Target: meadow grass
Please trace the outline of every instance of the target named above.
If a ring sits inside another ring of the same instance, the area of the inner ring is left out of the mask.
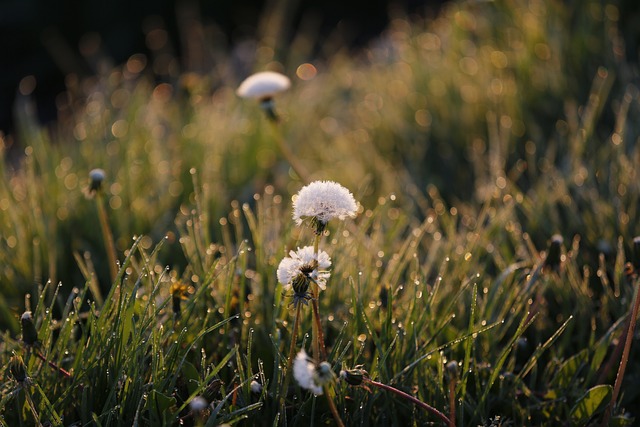
[[[277,96],[278,125],[268,122],[257,104],[234,95],[240,81],[226,56],[205,76],[186,70],[159,84],[152,72],[156,59],[135,55],[121,67],[104,68],[87,82],[70,78],[57,126],[39,126],[28,97],[18,99],[20,153],[16,154],[13,136],[3,136],[0,187],[0,286],[1,353],[0,425],[302,425],[335,423],[332,404],[344,425],[445,425],[424,403],[439,411],[456,426],[599,425],[631,425],[638,416],[637,334],[630,333],[630,346],[624,351],[640,265],[640,248],[634,247],[640,194],[637,68],[623,57],[618,4],[586,1],[579,7],[549,0],[448,3],[435,18],[398,17],[376,41],[356,53],[339,50],[318,59],[309,55],[310,36],[300,33],[288,53],[262,45],[254,65],[283,71],[294,79],[291,90]],[[293,381],[283,388],[289,349],[313,349],[312,305],[302,306],[297,341],[290,346],[296,308],[275,275],[279,263],[291,250],[314,243],[313,231],[292,221],[292,197],[305,184],[280,152],[284,142],[314,180],[336,180],[351,191],[360,205],[357,218],[329,222],[319,247],[332,257],[331,276],[317,300],[327,358],[336,376],[349,371],[352,383],[340,378],[324,389],[329,399],[308,392]],[[86,196],[90,172],[97,167],[106,171],[100,202]],[[318,74],[310,81],[294,77],[299,63],[312,61]],[[38,342],[25,338],[24,311],[31,311]],[[613,391],[621,358],[629,361],[618,393]],[[118,267],[109,262],[113,237]]]

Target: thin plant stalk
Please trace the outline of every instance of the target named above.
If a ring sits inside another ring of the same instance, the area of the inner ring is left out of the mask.
[[[300,163],[283,138],[279,125],[279,120],[270,119],[270,123],[272,124],[273,133],[275,137],[276,143],[281,153],[286,160],[300,179],[300,180],[306,184],[310,183],[310,176],[305,167]]]
[[[452,426],[451,421],[448,417],[441,412],[435,408],[424,402],[402,391],[388,385],[372,380],[368,378],[363,378],[363,383],[371,385],[385,390],[393,393],[413,403],[420,408],[424,409],[438,418],[447,424],[447,426]]]
[[[107,254],[111,279],[112,283],[115,283],[118,272],[116,250],[112,232],[110,228],[104,203],[101,192],[99,191],[95,198],[97,206],[98,214]]]
[[[34,353],[40,360],[46,363],[52,368],[57,371],[62,375],[67,378],[71,378],[71,374],[66,370],[53,362],[48,360],[41,352],[36,350]]]
[[[605,412],[601,425],[604,427],[608,426],[613,409],[619,394],[629,357],[630,349],[640,306],[640,290],[638,286],[638,281],[634,282],[635,288],[635,296],[629,326],[625,340],[625,344],[621,360],[619,366],[610,403],[609,404]]]
[[[312,345],[314,358],[319,361],[327,360],[326,348],[324,342],[323,330],[319,313],[319,303],[318,305],[319,292],[318,285],[314,283],[311,284],[312,298],[312,310],[313,314],[312,331]],[[319,259],[319,247],[320,235],[316,235],[314,241],[314,254],[316,260]]]
[[[339,427],[344,427],[344,424],[338,412],[334,402],[332,398],[329,395],[329,388],[326,386],[324,386],[324,393],[326,396],[329,407],[334,419],[336,423]]]
[[[291,378],[293,365],[293,361],[296,348],[297,334],[298,332],[301,314],[301,309],[302,303],[298,302],[296,305],[296,311],[289,352],[288,356],[285,376],[282,385],[280,396],[280,408],[284,409],[287,392],[288,386]],[[284,410],[283,410],[282,416],[285,416]]]
[[[621,337],[618,341],[614,350],[604,366],[601,370],[596,381],[596,384],[603,384],[608,376],[614,365],[616,361],[620,356],[626,342],[627,341],[623,338],[627,336],[630,326],[630,318],[627,318],[622,332]]]
[[[450,408],[449,415],[449,427],[455,427],[456,417],[456,400],[455,393],[456,381],[452,379],[449,383],[449,404]]]

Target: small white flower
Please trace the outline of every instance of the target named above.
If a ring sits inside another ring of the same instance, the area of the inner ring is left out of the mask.
[[[239,97],[246,98],[250,98],[263,100],[268,99],[280,92],[287,90],[290,86],[290,79],[286,76],[277,72],[267,71],[259,72],[250,76],[241,83],[236,92]]]
[[[301,189],[293,199],[293,218],[298,226],[306,219],[311,219],[313,226],[316,226],[316,232],[319,234],[323,231],[328,221],[333,218],[345,219],[347,217],[355,217],[358,209],[357,204],[352,194],[346,188],[339,184],[331,181],[314,181]]]
[[[317,260],[312,246],[307,246],[290,252],[288,257],[283,258],[279,265],[277,272],[278,281],[284,285],[285,291],[292,288],[295,280],[302,274],[307,279],[312,279],[322,291],[326,289],[326,281],[330,276],[330,272],[326,270],[331,266],[331,261],[329,255],[324,251],[319,252]]]
[[[308,357],[305,351],[301,350],[297,355],[295,361],[294,360],[293,373],[294,377],[300,386],[311,391],[316,395],[322,395],[323,393],[322,385],[317,384],[315,377],[316,366]]]

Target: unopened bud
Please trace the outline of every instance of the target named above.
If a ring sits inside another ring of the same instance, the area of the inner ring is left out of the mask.
[[[37,344],[38,340],[37,333],[33,320],[32,313],[29,311],[25,311],[21,317],[22,339],[23,343],[28,346],[33,346]]]
[[[194,412],[198,413],[206,409],[209,405],[206,399],[201,396],[195,396],[190,403],[190,409]]]
[[[560,266],[562,259],[561,249],[563,242],[563,238],[560,234],[556,234],[552,236],[544,263],[544,267],[550,268],[557,271]]]
[[[105,171],[102,169],[97,168],[90,171],[89,174],[90,180],[89,193],[92,194],[98,191],[102,188],[102,184],[106,176]]]
[[[633,240],[633,264],[636,270],[640,270],[640,236],[636,236]]]
[[[258,394],[262,392],[262,384],[255,380],[252,380],[250,384],[250,388],[252,393]]]
[[[446,369],[452,380],[458,377],[459,367],[459,366],[458,362],[454,360],[455,361],[451,361],[446,364]]]
[[[340,373],[340,379],[344,381],[353,386],[358,386],[362,384],[364,380],[368,375],[367,371],[360,369],[356,368],[351,370],[342,370]]]
[[[10,376],[14,378],[17,382],[21,383],[27,380],[28,378],[25,367],[23,363],[21,357],[15,356],[11,358],[9,365],[9,372]]]

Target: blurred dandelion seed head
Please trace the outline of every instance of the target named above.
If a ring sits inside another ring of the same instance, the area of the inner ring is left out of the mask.
[[[268,100],[277,94],[286,90],[290,87],[291,83],[288,77],[279,73],[271,71],[265,71],[253,74],[244,80],[237,89],[236,93],[239,97],[243,98],[264,100]]]
[[[301,350],[297,355],[294,362],[293,371],[294,378],[302,388],[309,390],[316,395],[323,395],[323,386],[326,385],[335,379],[335,376],[329,363],[325,361],[317,365],[310,359],[304,350]]]

